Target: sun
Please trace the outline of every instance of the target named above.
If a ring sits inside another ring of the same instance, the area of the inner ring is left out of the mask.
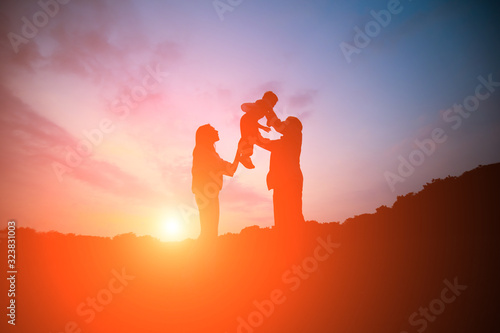
[[[178,219],[174,218],[167,218],[162,224],[162,240],[169,241],[176,241],[181,239],[183,231],[182,225],[180,221]]]

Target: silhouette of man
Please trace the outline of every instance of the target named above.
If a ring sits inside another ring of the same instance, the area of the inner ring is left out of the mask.
[[[266,116],[268,119],[268,125],[273,127],[276,131],[282,134],[281,138],[277,140],[272,140],[266,139],[258,140],[256,144],[270,152],[270,168],[267,177],[267,185],[269,190],[273,189],[273,201],[275,225],[278,231],[285,234],[290,234],[297,235],[305,222],[302,211],[302,203],[303,175],[300,166],[300,159],[302,140],[302,124],[298,118],[294,117],[288,117],[284,122],[278,119],[274,111],[270,111]]]

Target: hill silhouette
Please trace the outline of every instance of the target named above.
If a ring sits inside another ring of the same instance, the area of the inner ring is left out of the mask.
[[[460,176],[434,180],[424,186],[420,192],[398,197],[392,207],[380,206],[375,213],[357,216],[340,223],[307,222],[301,245],[281,239],[272,228],[247,227],[239,234],[219,236],[216,256],[208,253],[193,240],[165,244],[152,237],[127,234],[109,238],[47,232],[43,233],[24,228],[18,229],[17,242],[18,281],[16,297],[17,307],[16,332],[239,332],[271,332],[275,333],[318,332],[500,332],[496,316],[499,294],[499,232],[500,164],[479,167]],[[1,279],[2,292],[8,289],[7,280]],[[5,318],[0,325],[8,329]]]

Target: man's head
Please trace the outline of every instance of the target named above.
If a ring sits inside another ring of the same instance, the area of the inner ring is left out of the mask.
[[[290,133],[294,132],[298,132],[300,133],[302,131],[303,127],[301,121],[296,117],[290,116],[285,120],[284,125],[285,123],[284,132]]]

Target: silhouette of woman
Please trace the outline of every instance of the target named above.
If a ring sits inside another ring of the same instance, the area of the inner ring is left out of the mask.
[[[233,163],[229,163],[221,158],[216,151],[215,146],[215,142],[219,141],[218,132],[211,125],[207,124],[198,128],[196,132],[196,145],[193,151],[192,180],[192,189],[199,209],[201,230],[199,239],[203,242],[211,242],[215,241],[218,235],[219,211],[219,193],[222,188],[223,180],[223,175],[233,176],[238,166],[240,152],[237,151]]]
[[[267,177],[267,185],[269,190],[273,189],[273,201],[275,225],[278,231],[287,234],[297,235],[305,222],[302,211],[302,203],[303,175],[300,166],[300,159],[302,140],[302,124],[298,118],[294,117],[288,117],[284,122],[278,119],[274,111],[270,111],[267,116],[268,118],[268,125],[272,126],[275,130],[283,135],[279,140],[268,140],[270,139],[259,140],[256,144],[270,152],[270,168]]]

